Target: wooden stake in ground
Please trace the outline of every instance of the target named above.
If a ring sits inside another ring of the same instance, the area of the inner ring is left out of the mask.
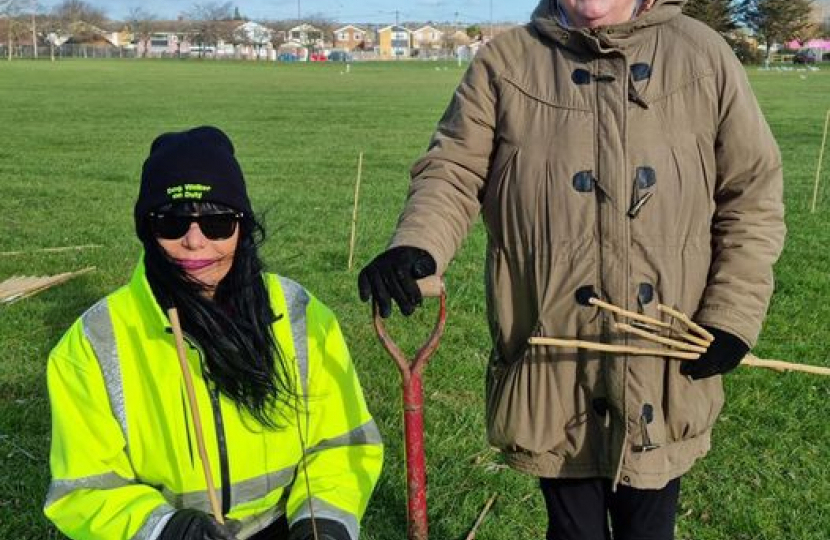
[[[353,259],[356,236],[356,229],[358,209],[359,191],[361,181],[363,154],[361,151],[359,155],[357,178],[355,186],[355,190],[352,222],[350,244],[348,262],[348,270],[351,270],[353,265]]]
[[[52,276],[14,276],[0,283],[0,304],[9,304],[34,295],[47,289],[65,282],[75,277],[95,270],[94,266],[75,271],[63,273]]]
[[[812,202],[811,209],[811,213],[815,213],[817,204],[819,184],[823,160],[823,156],[827,138],[828,128],[830,124],[830,110],[827,111],[821,146],[819,155]]]

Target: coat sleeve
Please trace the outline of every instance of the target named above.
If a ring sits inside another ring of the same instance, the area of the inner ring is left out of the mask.
[[[288,499],[288,515],[291,526],[310,517],[313,509],[315,519],[331,520],[343,525],[353,540],[359,537],[359,522],[365,510],[381,470],[383,455],[383,448],[379,431],[366,405],[361,387],[340,328],[333,314],[318,301],[312,298],[307,308],[309,373],[305,414],[301,410],[306,458],[299,463],[297,474]]]
[[[392,246],[408,245],[425,249],[436,259],[439,274],[443,272],[468,233],[472,222],[478,214],[494,146],[497,95],[494,86],[495,73],[488,49],[484,49],[472,62],[439,123],[428,150],[411,168],[411,181],[407,200],[392,241]]]
[[[727,54],[720,75],[720,121],[715,146],[717,173],[714,197],[715,209],[712,224],[712,259],[705,295],[696,319],[700,322],[729,332],[739,337],[751,347],[755,344],[773,291],[773,266],[781,253],[785,235],[782,162],[777,145],[757,103],[743,68],[731,54]]]
[[[113,413],[100,367],[79,322],[66,335],[51,354],[48,362],[47,379],[51,410],[52,426],[50,465],[52,477],[44,508],[45,515],[69,538],[87,540],[154,539],[173,511],[158,490],[137,482],[127,454],[124,435]]]

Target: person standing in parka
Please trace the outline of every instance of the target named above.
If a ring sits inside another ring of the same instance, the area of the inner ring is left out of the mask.
[[[205,126],[157,137],[144,164],[134,218],[144,252],[129,284],[94,305],[74,324],[50,354],[47,373],[52,416],[51,481],[44,512],[66,536],[78,540],[225,540],[252,538],[260,540],[358,540],[360,521],[380,472],[383,452],[379,432],[366,406],[355,371],[335,315],[296,281],[264,271],[257,250],[265,232],[253,215],[243,176],[229,137],[216,127]],[[186,359],[194,383],[206,449],[224,525],[211,516],[206,478],[197,449],[194,423],[166,309],[176,307],[187,344]]]
[[[783,246],[782,166],[779,151],[748,84],[745,72],[724,40],[707,26],[682,14],[682,0],[542,0],[528,25],[497,35],[472,62],[439,123],[426,154],[413,165],[408,197],[390,246],[363,269],[358,279],[360,297],[375,302],[383,316],[389,316],[393,299],[407,315],[421,302],[414,279],[445,271],[478,213],[482,215],[488,237],[485,276],[492,353],[487,375],[487,434],[512,467],[539,477],[549,516],[548,539],[667,539],[673,536],[680,477],[709,450],[711,430],[724,402],[721,375],[736,367],[758,337],[773,289],[772,268]],[[648,348],[650,341],[613,330],[611,316],[588,302],[594,296],[623,308],[665,320],[657,305],[674,306],[716,336],[706,352],[695,362],[528,345],[532,336],[552,336]]]

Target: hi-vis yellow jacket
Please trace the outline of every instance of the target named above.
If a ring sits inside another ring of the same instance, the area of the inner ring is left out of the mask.
[[[183,379],[168,319],[155,300],[140,264],[130,283],[90,308],[72,327],[53,350],[48,362],[48,385],[52,414],[51,481],[44,512],[66,536],[78,540],[155,539],[177,507],[211,511]],[[338,324],[332,312],[298,284],[281,276],[265,275],[276,320],[273,328],[278,342],[292,369],[299,397],[293,409],[285,407],[278,430],[266,430],[232,402],[204,383],[199,350],[191,345],[187,353],[196,390],[213,480],[225,517],[243,522],[240,538],[249,537],[286,513],[291,524],[310,515],[342,522],[354,540],[358,538],[360,520],[381,469],[383,449],[378,429],[367,409],[359,383]]]

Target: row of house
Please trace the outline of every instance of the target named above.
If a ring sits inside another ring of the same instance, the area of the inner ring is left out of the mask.
[[[342,60],[357,55],[366,58],[392,59],[416,57],[425,58],[465,55],[473,55],[482,41],[457,28],[425,25],[412,29],[404,25],[391,25],[380,28],[364,27],[352,24],[332,29],[323,29],[307,23],[284,29],[255,22],[219,21],[203,24],[196,24],[186,21],[152,21],[152,25],[133,24],[105,30],[83,22],[74,23],[64,30],[50,33],[46,41],[50,45],[66,49],[74,47],[128,51],[139,57],[192,56],[231,57],[257,59],[306,59],[313,55],[328,55],[335,50]]]
[[[192,32],[170,31],[157,31],[143,39],[136,40],[137,54],[141,56],[155,56],[206,53],[213,55],[225,55],[234,54],[249,57],[276,59],[283,55],[290,55],[300,60],[315,52],[328,53],[334,50],[349,54],[358,53],[371,54],[383,59],[439,56],[449,51],[455,53],[461,48],[475,48],[477,39],[469,37],[465,31],[456,29],[444,30],[428,25],[412,30],[401,25],[392,25],[374,30],[350,24],[333,30],[329,36],[325,31],[310,24],[304,23],[284,31],[274,30],[257,22],[246,22],[233,30],[233,39],[219,39],[206,51],[199,48]]]

